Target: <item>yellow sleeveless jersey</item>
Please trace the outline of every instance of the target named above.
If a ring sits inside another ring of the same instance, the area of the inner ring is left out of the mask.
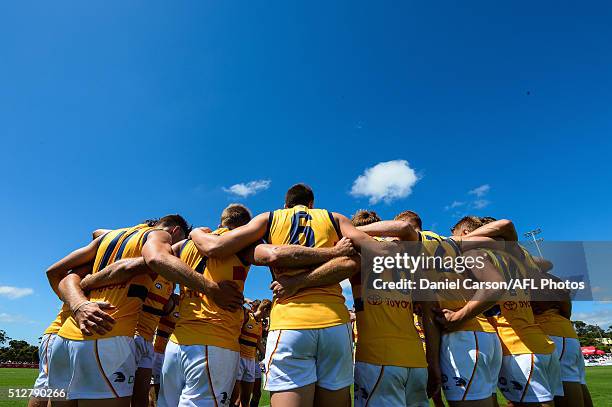
[[[210,299],[201,293],[181,286],[181,297],[179,311],[180,317],[174,332],[170,338],[173,342],[183,345],[208,345],[220,347],[240,352],[239,339],[243,318],[243,310],[232,312],[221,309]],[[180,258],[198,273],[202,273],[208,279],[218,282],[225,280],[233,280],[238,286],[240,291],[244,291],[244,285],[250,265],[236,255],[221,259],[202,257],[192,240],[186,240],[180,250]],[[224,233],[229,230],[224,228],[212,233],[218,234]]]
[[[577,334],[570,320],[560,315],[558,309],[553,308],[547,310],[540,314],[535,314],[535,321],[540,327],[546,335],[558,336],[568,338],[578,338]]]
[[[44,332],[44,334],[57,334],[61,328],[65,321],[71,314],[69,307],[65,304],[63,304],[56,318],[49,326]]]
[[[454,258],[462,254],[456,242],[450,238],[444,237],[430,231],[420,231],[419,235],[422,251],[426,256],[434,256],[436,260],[441,259]],[[467,293],[462,290],[444,290],[437,292],[439,305],[441,309],[457,310],[465,306],[470,299],[470,293]],[[484,315],[480,315],[465,322],[458,326],[451,331],[477,331],[494,333],[495,329]],[[460,282],[466,275],[455,272],[453,269],[445,269],[441,264],[436,264],[436,269],[425,270],[426,274],[430,280],[434,279],[438,281],[445,279],[449,281],[456,281]]]
[[[139,316],[135,334],[141,336],[147,341],[152,342],[156,328],[164,312],[164,308],[171,296],[174,290],[174,284],[160,275],[157,275],[148,293]]]
[[[104,335],[94,334],[86,337],[81,332],[72,316],[67,319],[58,334],[62,337],[73,340],[91,340],[119,336],[134,336],[137,322],[143,302],[146,298],[153,281],[150,275],[144,274],[135,277],[126,283],[104,287],[90,291],[90,301],[97,302],[107,302],[113,305],[116,309],[108,313],[116,320],[112,330]],[[149,234],[153,231],[158,229],[142,224],[133,227],[115,230],[107,233],[100,243],[93,266],[93,273],[100,271],[110,264],[120,259],[140,257],[142,249]]]
[[[354,275],[351,279],[359,340],[357,341],[355,359],[357,361],[379,365],[409,367],[426,367],[427,363],[421,341],[413,322],[413,311],[411,294],[409,290],[379,290],[366,288],[362,291],[360,271]],[[384,280],[391,281],[393,277],[385,274],[393,272],[390,270],[384,270],[382,275],[378,275]],[[381,238],[374,238],[379,241],[386,240]]]
[[[153,342],[154,352],[163,354],[165,350],[168,340],[170,336],[174,330],[177,322],[179,318],[179,312],[176,308],[167,315],[161,317],[158,324]]]
[[[262,335],[263,331],[262,323],[255,320],[252,313],[248,311],[248,320],[243,324],[239,338],[240,348],[240,356],[249,359],[256,359],[257,353],[257,345]]]
[[[535,320],[531,305],[529,291],[520,288],[507,293],[514,299],[498,302],[498,315],[494,315],[491,319],[497,330],[501,343],[504,355],[533,354],[551,354],[554,349],[554,344],[545,334]],[[524,263],[509,254],[487,250],[491,261],[502,274],[505,280],[528,278]],[[528,265],[530,259],[526,259]]]
[[[274,301],[270,317],[270,330],[289,329],[311,329],[324,328],[338,325],[349,322],[349,315],[345,305],[340,284],[335,284],[327,286],[307,288],[286,299]],[[271,244],[278,245],[294,244],[309,247],[333,247],[340,239],[340,231],[330,211],[319,209],[310,209],[305,206],[299,205],[289,209],[281,209],[270,213],[265,240]]]

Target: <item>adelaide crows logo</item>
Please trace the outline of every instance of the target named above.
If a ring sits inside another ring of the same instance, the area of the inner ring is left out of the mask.
[[[113,373],[114,381],[115,382],[125,382],[126,377],[125,377],[124,373],[118,371]]]

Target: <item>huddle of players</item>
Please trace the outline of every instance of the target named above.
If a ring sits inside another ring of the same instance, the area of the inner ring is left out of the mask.
[[[455,227],[449,239],[421,229],[421,219],[412,211],[401,212],[393,221],[382,221],[372,212],[360,211],[351,220],[337,213],[314,208],[314,194],[308,186],[298,183],[287,191],[284,209],[263,213],[253,218],[243,205],[232,204],[223,211],[219,230],[201,228],[190,231],[184,219],[176,215],[114,231],[100,231],[91,243],[60,260],[46,271],[53,289],[64,302],[62,312],[46,332],[41,345],[41,372],[36,386],[67,390],[67,400],[50,402],[58,406],[146,406],[153,365],[160,366],[158,402],[159,406],[217,406],[239,401],[243,407],[247,405],[253,362],[240,360],[241,346],[249,342],[248,330],[265,311],[243,309],[243,288],[251,264],[270,266],[274,296],[266,348],[264,387],[271,392],[272,406],[350,405],[350,385],[355,383],[355,406],[424,406],[443,389],[450,405],[494,406],[496,383],[513,404],[551,405],[554,395],[557,403],[581,404],[585,392],[582,360],[566,303],[539,304],[536,318],[529,307],[513,309],[481,298],[426,301],[417,304],[422,318],[427,352],[423,348],[413,322],[413,304],[403,308],[367,301],[367,288],[361,287],[359,251],[366,243],[393,250],[397,240],[429,242],[428,247],[456,256],[494,239],[517,240],[511,222],[465,217]],[[501,274],[510,264],[521,271],[526,258],[536,270],[543,263],[521,251],[517,254],[485,252],[489,266],[485,272]],[[357,318],[358,338],[353,376],[352,330],[339,281],[351,278]],[[182,286],[178,311],[173,309],[174,282]],[[160,346],[152,344],[156,326]],[[556,347],[546,334],[559,343]]]

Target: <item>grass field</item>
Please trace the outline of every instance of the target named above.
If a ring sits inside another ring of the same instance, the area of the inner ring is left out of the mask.
[[[598,407],[603,406],[612,406],[612,366],[603,366],[601,367],[589,367],[586,369],[587,375],[587,382],[594,402],[594,406]],[[33,383],[37,375],[38,371],[34,369],[7,369],[0,369],[0,388],[4,389],[9,388],[29,388]],[[8,400],[5,396],[6,392],[4,390],[2,398],[0,401],[0,407],[18,407],[27,406],[27,400]],[[260,402],[260,406],[265,406],[269,405],[269,395],[264,391]],[[500,402],[502,400],[500,395]],[[504,405],[504,403],[499,404]]]

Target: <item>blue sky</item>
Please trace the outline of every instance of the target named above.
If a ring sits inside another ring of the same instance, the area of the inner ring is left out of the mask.
[[[420,212],[427,227],[444,233],[463,212],[513,218],[521,232],[540,226],[546,240],[606,240],[612,227],[610,204],[612,177],[611,69],[612,7],[605,2],[567,4],[556,2],[473,2],[469,5],[395,2],[268,2],[264,4],[217,2],[110,2],[98,3],[68,2],[6,4],[0,17],[0,130],[1,138],[0,183],[4,233],[1,246],[0,286],[26,290],[0,289],[0,327],[14,337],[35,341],[59,307],[44,278],[44,268],[69,251],[85,243],[95,227],[122,227],[150,217],[178,211],[196,225],[217,225],[220,210],[231,201],[245,202],[255,213],[280,207],[285,189],[295,182],[307,182],[315,189],[317,205],[349,215],[359,208],[372,208],[387,218],[406,208]],[[370,204],[368,196],[350,195],[355,182],[368,168],[394,160],[404,160],[391,169],[371,172],[359,190],[369,192],[395,186],[396,197]],[[612,323],[611,304],[577,304],[577,311],[599,323]],[[243,199],[225,191],[233,185],[259,180],[270,181],[266,188]],[[268,274],[259,270],[247,281],[247,296],[267,295]],[[410,168],[419,180],[410,183]]]

